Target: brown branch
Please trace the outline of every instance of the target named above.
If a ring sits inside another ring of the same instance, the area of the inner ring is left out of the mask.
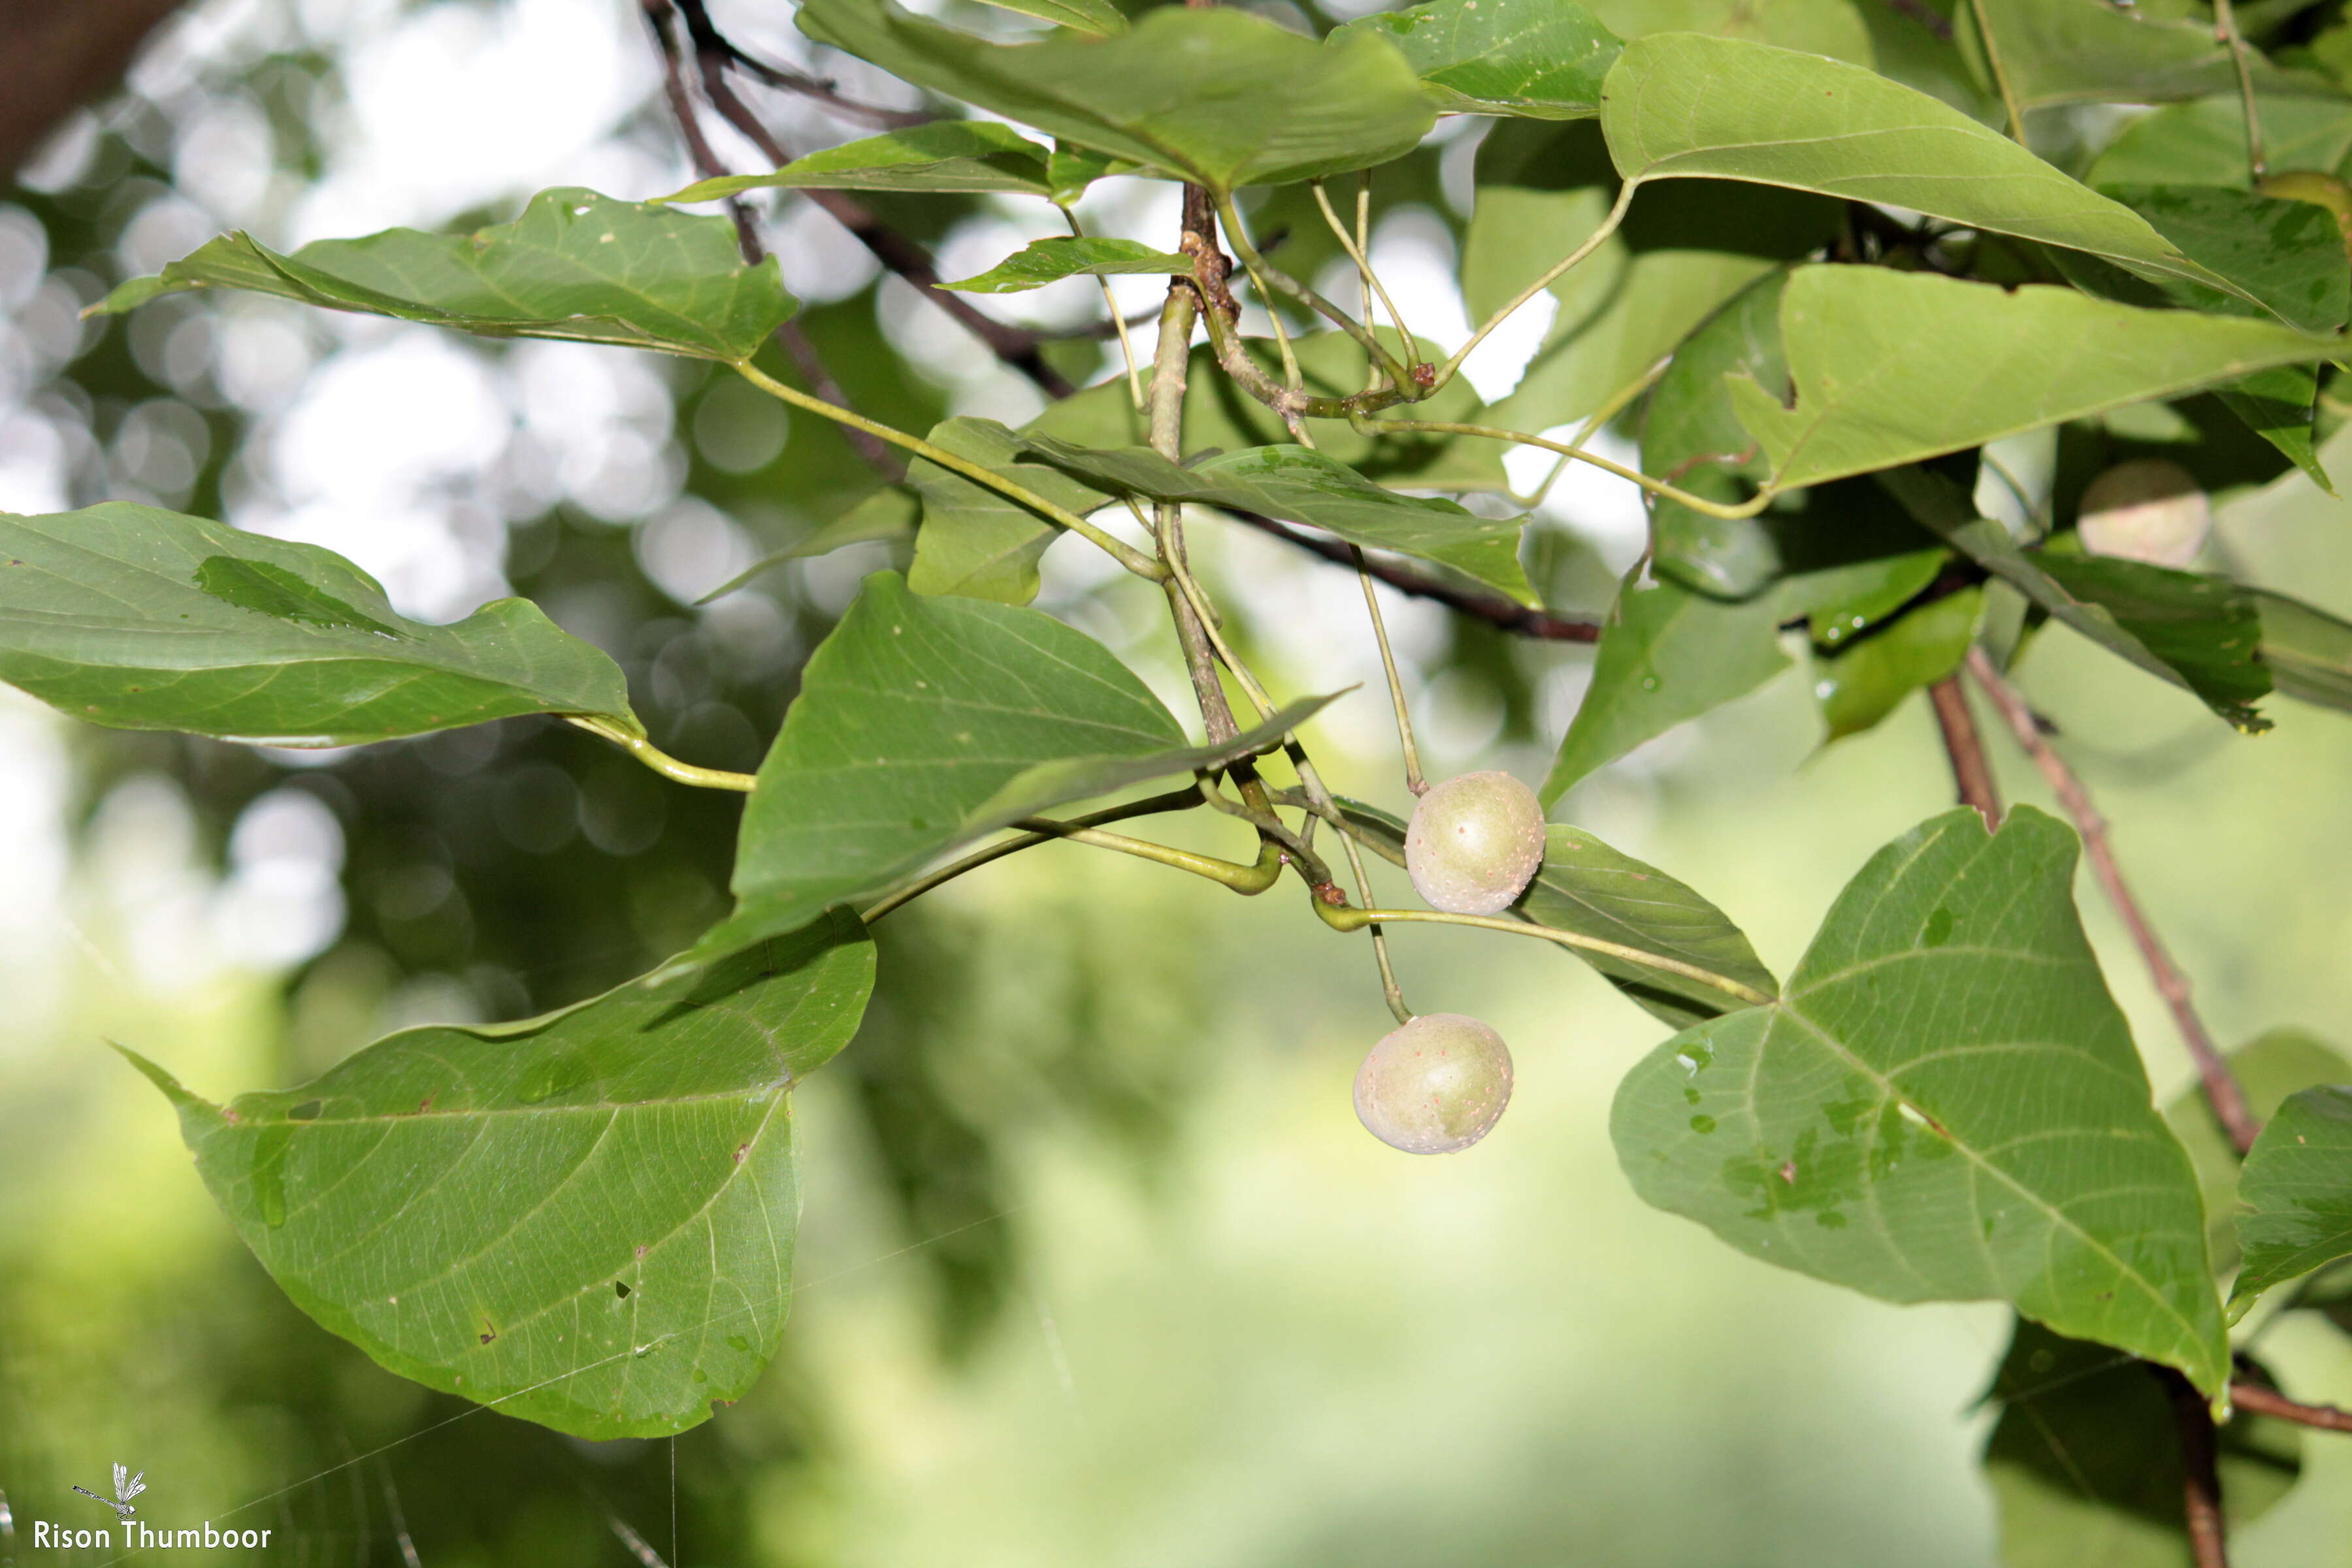
[[[2181,1453],[2185,1521],[2195,1568],[2229,1568],[2217,1454],[2216,1431],[2210,1406],[2202,1394],[2177,1369],[2151,1365],[2150,1369],[2164,1385],[2173,1408]]]
[[[825,106],[840,116],[887,129],[900,129],[935,122],[939,117],[922,110],[897,110],[853,100],[839,93],[834,81],[752,57],[711,28],[708,31],[713,46],[724,54],[725,62],[768,86],[805,96]]]
[[[1042,357],[1040,335],[992,319],[958,293],[941,289],[934,259],[922,245],[887,225],[867,205],[841,191],[807,189],[803,193],[851,233],[884,266],[912,285],[977,337],[1003,363],[1025,375],[1051,398],[1067,397],[1076,386]],[[703,0],[643,0],[648,10],[674,11],[681,19],[695,47],[702,89],[714,109],[779,168],[793,161],[792,155],[727,82],[724,72],[734,50],[709,22]]]
[[[684,78],[679,52],[660,16],[669,0],[646,0],[643,13],[663,58],[665,93],[698,176],[708,179],[730,173],[703,132]],[[816,395],[838,405],[847,401],[796,318],[781,324],[773,335]],[[852,426],[835,426],[860,458],[889,483],[904,478],[904,466],[888,446],[870,433]],[[746,206],[737,198],[730,195],[724,205],[736,230],[740,253],[753,266],[766,258],[767,253]]]
[[[5,90],[0,92],[0,174],[11,174],[69,111],[112,88],[146,36],[179,6],[174,0],[0,0],[0,59],[9,62]]]
[[[1411,596],[1432,600],[1506,631],[1538,639],[1588,644],[1599,642],[1604,626],[1597,620],[1558,616],[1498,595],[1463,588],[1392,562],[1367,556],[1364,567],[1374,578]],[[1334,563],[1353,568],[1354,554],[1347,543],[1304,532],[1277,521],[1253,513],[1231,512],[1238,521]]]
[[[1960,804],[1976,808],[1990,832],[1998,828],[2002,813],[1999,795],[1960,678],[1957,673],[1929,686],[1929,693],[1950,763]]]
[[[2234,1075],[2193,1006],[2190,982],[2171,959],[2124,879],[2107,835],[2107,826],[2078,777],[2050,744],[2040,721],[2020,694],[2007,683],[1980,647],[1969,653],[1969,671],[1993,702],[2018,742],[2042,773],[2080,833],[2086,856],[2107,897],[2125,923],[2199,1070],[2209,1106],[2241,1154],[2250,1150],[2261,1129]]]
[[[2352,1434],[2352,1411],[2330,1405],[2315,1405],[2299,1403],[2263,1384],[2242,1379],[2231,1384],[2231,1397],[2235,1406],[2255,1415],[2281,1419],[2324,1430]]]

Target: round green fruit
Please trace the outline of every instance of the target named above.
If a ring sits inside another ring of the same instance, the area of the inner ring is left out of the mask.
[[[1458,914],[1493,915],[1506,909],[1521,894],[1542,863],[1546,828],[1543,808],[1531,790],[1508,773],[1488,771],[1457,776],[1433,786],[1417,803],[1405,839],[1406,867],[1417,892],[1434,909]]]
[[[2158,566],[2185,570],[2202,550],[2212,522],[2210,500],[2193,475],[2179,464],[2161,458],[2140,458],[2116,465],[2098,474],[2084,490],[2080,503],[2078,527],[2082,545],[2090,553],[2134,560]]]
[[[1483,1022],[1463,1015],[1437,1014],[1418,1016],[1381,1038],[1367,1055],[1354,1079],[1354,1103],[1360,1121],[1381,1141],[1400,1151],[1420,1154],[1451,1153],[1470,1147],[1491,1131],[1507,1105],[1513,1084],[1513,1063],[1503,1039]]]

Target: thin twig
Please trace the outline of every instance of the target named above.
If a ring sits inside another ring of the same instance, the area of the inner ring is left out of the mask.
[[[2163,1383],[2174,1412],[2182,1464],[2185,1522],[2195,1568],[2229,1568],[2217,1453],[2216,1434],[2211,1410],[2203,1395],[2176,1369],[2150,1364],[2150,1371]]]
[[[2076,826],[2092,868],[2128,931],[2199,1070],[2207,1100],[2222,1129],[2242,1154],[2251,1149],[2261,1129],[2234,1075],[2193,1006],[2190,982],[2171,959],[2122,875],[2107,833],[2107,826],[2073,770],[2050,744],[2036,716],[2021,696],[2000,676],[1983,648],[1970,649],[1968,668]]]
[[[1558,616],[1504,597],[1470,590],[1378,557],[1366,557],[1363,568],[1370,575],[1408,595],[1432,600],[1514,634],[1544,640],[1591,644],[1599,642],[1603,627],[1599,620]],[[1338,564],[1354,566],[1356,552],[1348,543],[1304,532],[1280,521],[1254,513],[1232,512],[1226,514],[1244,523]]]
[[[1953,773],[1959,801],[1978,810],[1989,832],[1998,828],[2002,813],[1998,792],[1959,676],[1956,673],[1928,688]]]
[[[2231,1383],[2230,1394],[2234,1406],[2252,1414],[2281,1419],[2323,1430],[2352,1434],[2352,1411],[2330,1405],[2315,1405],[2296,1402],[2267,1385],[2242,1379]]]
[[[928,111],[892,110],[847,98],[837,91],[834,81],[752,57],[712,29],[710,36],[728,63],[765,85],[810,98],[842,117],[888,129],[902,129],[935,122],[940,117]]]
[[[2218,39],[2226,45],[2231,56],[2240,91],[2246,132],[2250,172],[2252,182],[2261,182],[2266,172],[2266,159],[2255,91],[2252,76],[2251,51],[2235,17],[2232,0],[2215,0],[2216,32]]]

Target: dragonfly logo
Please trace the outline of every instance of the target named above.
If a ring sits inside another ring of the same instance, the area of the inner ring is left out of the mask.
[[[126,1466],[117,1462],[113,1467],[115,1499],[110,1500],[78,1485],[71,1488],[73,1491],[99,1501],[115,1510],[119,1518],[126,1521],[135,1517],[132,1500],[146,1489],[143,1471],[134,1476],[130,1474]]]
[[[132,1475],[128,1467],[119,1463],[113,1466],[113,1498],[110,1498],[78,1485],[70,1489],[112,1509],[121,1526],[120,1548],[126,1550],[188,1548],[213,1551],[227,1548],[267,1548],[272,1530],[222,1530],[208,1521],[194,1529],[156,1528],[137,1521],[135,1500],[147,1489],[143,1471]],[[114,1529],[63,1526],[45,1521],[32,1521],[31,1537],[34,1547],[109,1551],[117,1547]],[[0,1499],[0,1537],[5,1537],[7,1521],[5,1500]]]

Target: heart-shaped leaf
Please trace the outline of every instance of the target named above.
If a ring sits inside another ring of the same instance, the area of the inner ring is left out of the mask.
[[[1092,638],[1039,612],[965,597],[916,595],[894,573],[872,574],[848,613],[814,655],[743,814],[733,884],[738,908],[680,962],[685,966],[713,962],[757,940],[802,927],[830,906],[859,902],[913,877],[938,857],[1021,817],[1154,779],[1216,768],[1270,748],[1331,698],[1304,699],[1230,743],[1196,747],[1144,683]]]
[[[689,1428],[747,1391],[782,1342],[800,1202],[788,1090],[849,1042],[872,987],[873,949],[855,918],[840,912],[791,937],[759,944],[703,973],[648,986],[637,984],[524,1024],[414,1028],[382,1039],[301,1088],[210,1105],[149,1062],[131,1058],[173,1100],[202,1178],[241,1237],[299,1308],[398,1374],[583,1437],[656,1436]]]
[[[1403,58],[1384,41],[1360,35],[1321,44],[1237,10],[1155,7],[1131,30],[1106,40],[1059,37],[1034,43],[1002,44],[918,18],[889,0],[805,0],[796,16],[808,37],[857,56],[905,80],[1166,174],[1226,190],[1244,184],[1285,183],[1385,163],[1411,150],[1433,125],[1433,107]]]
[[[450,626],[431,626],[401,617],[373,578],[334,552],[146,506],[110,502],[72,513],[0,517],[0,677],[75,717],[115,728],[179,731],[277,746],[331,746],[388,739],[538,711],[595,716],[636,732],[622,671],[604,653],[561,630],[528,600],[500,599]]]
[[[621,202],[582,189],[554,189],[534,196],[520,219],[467,235],[438,235],[397,228],[360,239],[319,241],[284,256],[237,232],[215,240],[153,277],[134,279],[115,289],[92,313],[120,313],[166,293],[205,288],[247,289],[330,309],[389,316],[493,336],[530,336],[618,344],[730,362],[749,357],[796,309],[773,260],[743,263],[732,223],[721,216],[688,215],[659,205]]]
[[[1994,835],[1969,807],[1931,819],[1879,851],[1840,895],[1779,1001],[1690,1028],[1657,1048],[1622,1082],[1611,1124],[1621,1163],[1646,1202],[1696,1219],[1754,1257],[1892,1300],[2002,1300],[2051,1328],[2179,1368],[2210,1396],[2225,1387],[2231,1367],[2191,1163],[2154,1108],[2140,1059],[2081,929],[2071,896],[2078,847],[2071,829],[2031,807],[2019,807]]]

